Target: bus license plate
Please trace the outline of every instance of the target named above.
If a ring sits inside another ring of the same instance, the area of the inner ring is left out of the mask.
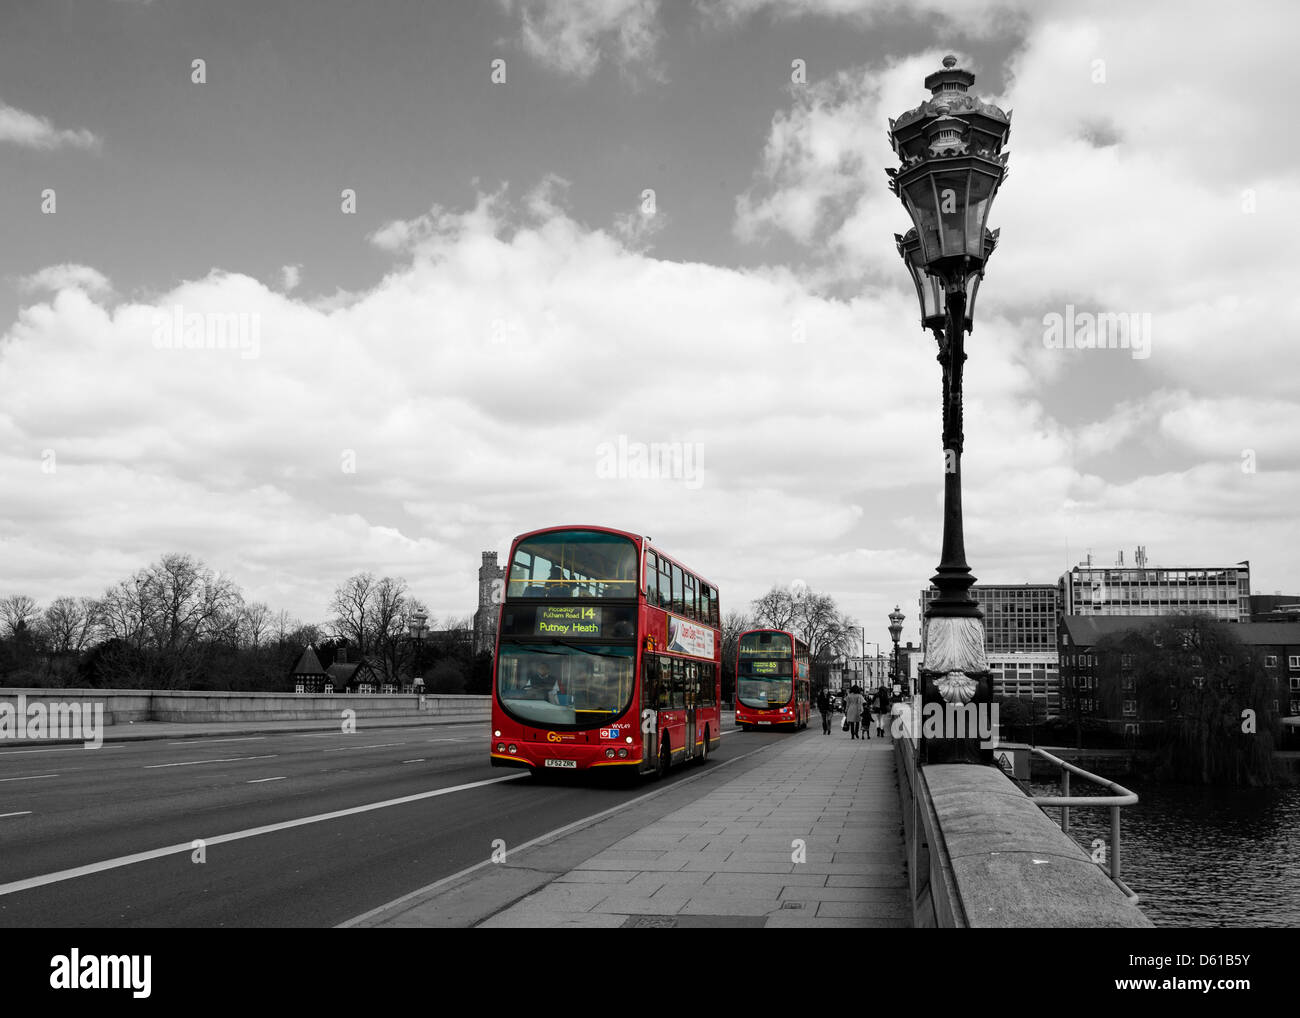
[[[545,767],[565,768],[576,768],[576,760],[554,759],[547,759],[543,762]]]
[[[770,720],[759,720],[757,723],[761,725],[768,725],[772,723]]]

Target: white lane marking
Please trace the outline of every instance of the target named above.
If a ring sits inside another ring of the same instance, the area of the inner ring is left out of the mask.
[[[406,744],[403,742],[394,742],[396,743],[377,744],[362,746],[350,746],[324,750],[323,753],[327,753],[343,751],[368,749],[373,748],[381,748],[402,745]]]
[[[202,839],[206,846],[213,846],[395,806],[419,801],[508,781],[517,781],[526,776],[520,773],[430,791],[345,809]],[[0,897],[46,885],[173,855],[193,852],[192,840],[182,843],[16,881],[0,885]]]
[[[260,779],[252,779],[246,783],[259,783],[282,780],[286,780],[286,776],[279,776],[275,777],[271,777]]]
[[[203,764],[268,759],[275,758],[278,754],[230,758],[218,758],[186,761],[152,765],[145,765],[143,769],[155,769]]]
[[[55,748],[24,750],[7,750],[0,753],[0,759],[10,755],[23,755],[37,753],[68,752],[87,752],[87,746],[66,746]],[[98,750],[122,749],[127,747],[120,745],[101,745]]]
[[[425,758],[418,758],[414,759],[402,761],[404,763],[408,763],[425,762]]]
[[[684,778],[605,810],[573,822],[510,849],[512,855],[520,851],[558,838],[572,831],[579,829],[645,800],[664,794],[668,791],[708,776],[729,765],[773,747],[763,746],[731,759],[717,762],[707,771]],[[370,918],[418,897],[432,893],[438,889],[489,865],[499,865],[490,858],[483,861],[339,924],[334,928],[348,928],[356,926]]]
[[[30,780],[34,779],[55,777],[60,776],[57,774],[40,774],[36,775],[13,777],[0,779],[0,782],[5,782],[23,780]]]
[[[23,811],[19,812],[15,812],[3,814],[0,814],[0,818],[14,817],[19,816],[27,815],[31,815],[31,811]]]
[[[222,739],[207,739],[200,737],[191,738],[183,741],[169,742],[166,744],[173,746],[182,745],[211,744],[231,742],[252,741],[257,741],[265,739],[265,735],[255,737],[226,738]]]
[[[436,738],[427,740],[427,741],[432,742],[456,742],[458,743],[467,741],[469,740],[456,738],[448,739],[438,739]]]
[[[292,737],[306,738],[315,737],[320,737],[341,736],[346,734],[340,731],[328,731],[330,732],[301,734],[296,734]]]

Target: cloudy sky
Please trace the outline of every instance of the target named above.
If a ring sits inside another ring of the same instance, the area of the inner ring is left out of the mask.
[[[796,580],[830,593],[882,643],[895,602],[908,614],[904,638],[917,639],[916,594],[939,561],[942,477],[938,364],[892,240],[909,222],[886,186],[887,121],[929,97],[921,82],[950,52],[978,76],[974,91],[1014,113],[1009,174],[989,218],[1002,234],[979,297],[967,371],[965,496],[967,556],[981,582],[1051,582],[1090,551],[1100,563],[1145,544],[1151,565],[1252,564],[1255,590],[1295,592],[1300,567],[1296,252],[1280,243],[1300,220],[1300,138],[1290,121],[1297,16],[1290,3],[1124,2],[804,0],[227,0],[6,0],[0,21],[0,593],[93,595],[169,550],[190,551],[275,608],[320,621],[333,587],[357,570],[403,576],[438,616],[472,611],[480,554],[540,525],[589,521],[646,533],[720,586],[724,610]],[[1045,321],[1068,310],[1143,315],[1147,350],[1049,348]],[[637,477],[637,451],[659,443],[683,454],[675,477]],[[191,348],[191,323],[240,325],[227,348]]]

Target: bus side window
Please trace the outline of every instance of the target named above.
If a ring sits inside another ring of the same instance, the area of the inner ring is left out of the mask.
[[[683,709],[686,705],[686,680],[684,662],[674,657],[671,661],[672,681],[671,685],[672,695],[671,706],[675,709]]]
[[[672,571],[671,610],[679,614],[683,613],[684,587],[681,567],[673,563]]]
[[[718,592],[716,588],[709,588],[709,601],[710,623],[714,628],[719,627],[720,623],[719,611]]]
[[[665,559],[659,559],[659,568],[658,605],[662,608],[670,607],[671,591],[671,564]]]
[[[683,573],[683,613],[693,621],[698,619],[696,596],[696,578],[688,573]]]
[[[660,710],[670,709],[672,702],[672,680],[671,659],[661,657],[657,659],[658,677],[657,689],[658,693],[656,705]]]
[[[648,604],[653,605],[657,603],[658,591],[658,563],[657,556],[652,552],[647,551],[645,559],[645,581],[646,585],[645,596]]]

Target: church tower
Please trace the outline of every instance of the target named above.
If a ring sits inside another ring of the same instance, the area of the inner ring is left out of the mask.
[[[478,607],[473,618],[473,653],[492,652],[495,643],[500,604],[504,595],[504,569],[498,565],[496,552],[483,552],[478,581]]]

